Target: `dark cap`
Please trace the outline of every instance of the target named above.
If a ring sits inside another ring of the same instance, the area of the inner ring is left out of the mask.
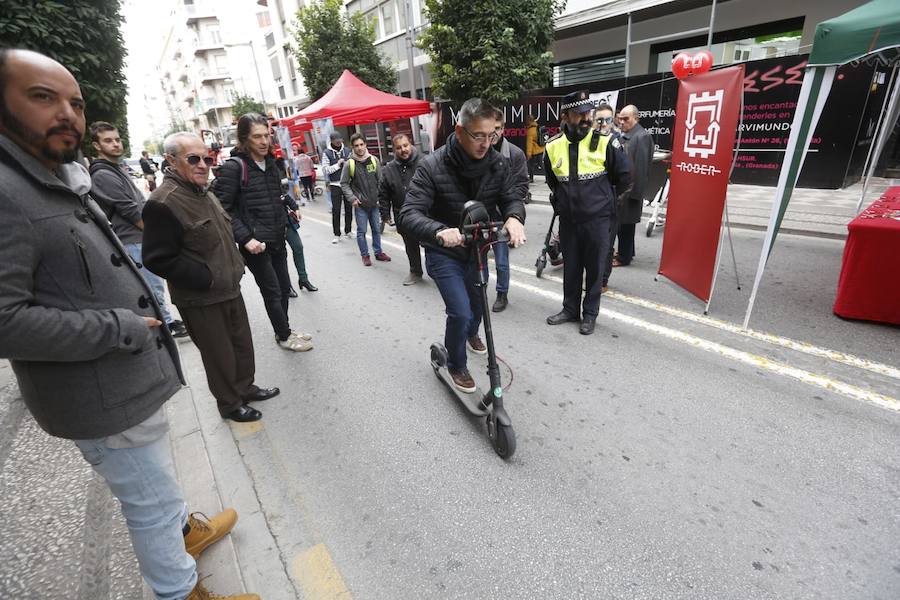
[[[568,93],[563,99],[563,101],[560,107],[562,111],[571,110],[580,113],[586,113],[595,109],[595,101],[590,98],[588,92],[583,90]]]

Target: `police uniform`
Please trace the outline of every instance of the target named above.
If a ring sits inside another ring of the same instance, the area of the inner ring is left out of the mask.
[[[602,282],[602,273],[611,242],[610,221],[616,211],[616,197],[614,188],[626,189],[629,183],[629,169],[627,157],[618,138],[589,129],[583,138],[574,127],[566,124],[560,134],[549,140],[545,148],[544,167],[548,184],[552,191],[553,204],[560,221],[560,249],[565,257],[564,270],[564,299],[562,312],[547,319],[550,325],[582,319],[581,333],[588,334],[592,333],[599,306]],[[566,95],[561,108],[565,111],[588,113],[594,110],[594,103],[585,90]],[[582,281],[585,293],[582,300]]]

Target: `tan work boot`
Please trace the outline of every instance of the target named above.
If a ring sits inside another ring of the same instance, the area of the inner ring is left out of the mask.
[[[185,600],[260,600],[260,597],[256,594],[244,594],[223,596],[209,592],[199,580],[198,582]]]
[[[197,559],[205,549],[229,533],[237,521],[238,515],[234,509],[229,508],[216,515],[211,519],[201,512],[190,513],[188,521],[190,530],[184,537],[187,552]]]

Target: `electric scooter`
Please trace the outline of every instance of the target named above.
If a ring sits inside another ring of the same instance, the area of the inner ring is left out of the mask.
[[[552,249],[551,243],[554,225],[558,214],[554,211],[551,220],[550,225],[546,234],[543,247],[539,256],[536,260],[535,265],[536,269],[535,273],[536,277],[540,278],[548,262],[548,253],[550,253]]]
[[[503,405],[503,389],[494,344],[487,293],[487,263],[486,254],[492,245],[502,240],[503,222],[491,221],[485,206],[481,202],[470,201],[465,204],[460,229],[465,238],[465,243],[476,256],[478,268],[478,279],[476,286],[480,289],[488,360],[487,373],[491,387],[484,392],[479,386],[474,393],[463,393],[456,389],[448,369],[448,353],[443,344],[435,342],[430,348],[430,363],[437,377],[447,385],[457,398],[470,413],[479,417],[485,417],[488,436],[496,453],[503,459],[511,457],[516,449],[516,437],[510,419]]]

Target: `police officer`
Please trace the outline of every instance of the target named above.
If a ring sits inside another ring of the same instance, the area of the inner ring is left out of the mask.
[[[547,324],[554,325],[581,320],[579,332],[586,336],[593,333],[598,312],[602,285],[601,272],[606,261],[610,243],[610,220],[615,214],[616,196],[613,188],[626,189],[629,184],[629,166],[620,140],[592,129],[592,116],[595,106],[586,91],[578,91],[566,95],[561,106],[563,113],[563,130],[548,142],[545,149],[544,168],[548,185],[553,193],[551,197],[560,221],[560,248],[564,256],[564,297],[562,311],[547,318]],[[586,291],[582,301],[582,281]]]

